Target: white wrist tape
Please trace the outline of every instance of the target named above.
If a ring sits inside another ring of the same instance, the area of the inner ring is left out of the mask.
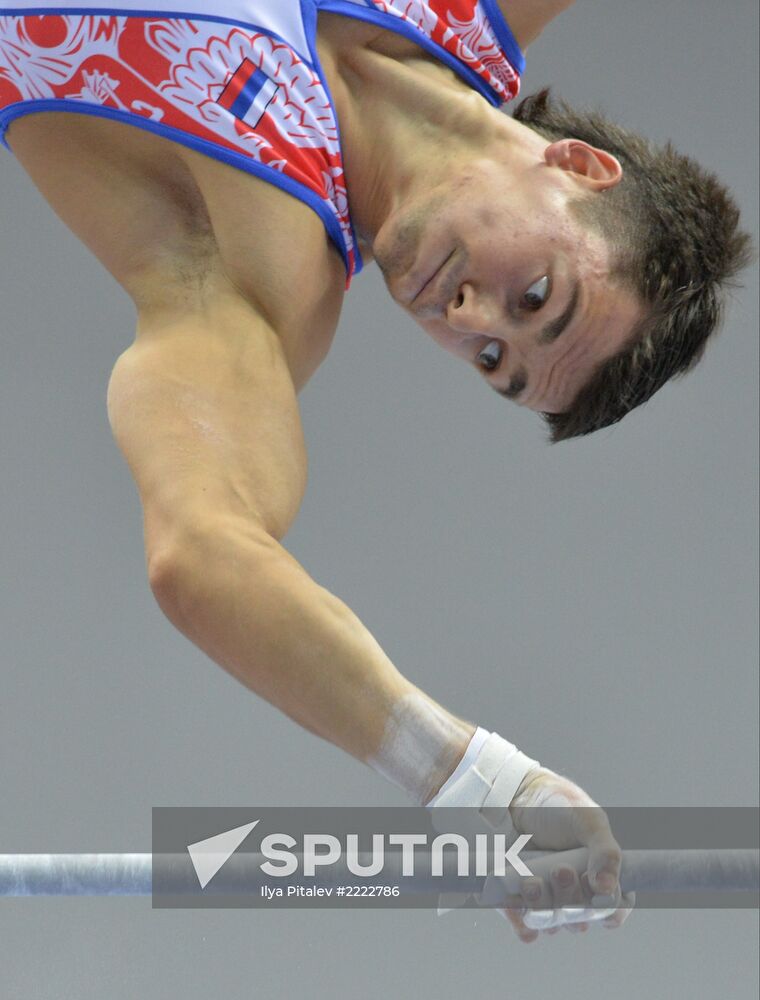
[[[540,767],[539,763],[521,752],[512,744],[495,733],[488,734],[485,730],[478,728],[461,763],[436,795],[427,805],[434,807],[473,807],[479,809],[497,810],[490,825],[497,825],[502,819],[523,780],[530,770]]]
[[[479,728],[474,735],[460,764],[429,803],[430,808],[445,807],[477,808],[481,820],[490,827],[506,834],[508,843],[512,845],[516,834],[508,807],[526,775],[540,765],[498,735]],[[464,904],[468,893],[448,893],[439,896],[438,915]],[[433,818],[433,826],[443,831],[446,822]],[[484,889],[493,881],[493,876],[488,876]],[[478,899],[480,906],[489,904]]]
[[[454,786],[459,780],[474,764],[482,747],[490,735],[487,730],[479,727],[473,736],[462,759],[454,771],[432,799],[426,805],[431,807],[437,804],[438,798]]]
[[[367,760],[369,766],[406,791],[420,804],[424,804],[443,775],[449,775],[435,796],[427,802],[428,806],[474,807],[507,813],[510,803],[526,774],[539,765],[497,734],[478,728],[470,740],[464,755],[460,759],[464,723],[419,692],[413,692],[399,699],[387,721],[381,746],[373,757]],[[498,816],[483,816],[493,827]]]

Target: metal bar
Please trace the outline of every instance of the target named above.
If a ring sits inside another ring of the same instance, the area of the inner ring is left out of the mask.
[[[152,869],[153,856],[148,853],[115,854],[30,854],[0,855],[0,896],[150,896],[153,888]],[[624,852],[620,883],[623,891],[675,892],[708,890],[743,892],[760,890],[760,851],[736,850],[631,850]],[[239,852],[231,857],[205,889],[201,889],[188,854],[160,855],[161,891],[204,895],[235,892],[256,892],[262,884],[277,884],[277,880],[263,875],[258,868],[265,858],[258,854]],[[435,876],[429,871],[429,859],[415,859],[415,874],[412,878],[401,875],[401,855],[388,853],[380,880],[385,884],[402,884],[405,892],[480,892],[486,883],[483,876],[459,877],[447,856],[444,877]],[[570,865],[582,874],[588,861],[586,849],[565,852],[521,855],[535,875],[545,875],[558,864]],[[315,885],[356,883],[357,878],[341,863],[320,871],[313,879],[301,879]],[[514,871],[497,881],[503,894],[518,892],[520,877]]]

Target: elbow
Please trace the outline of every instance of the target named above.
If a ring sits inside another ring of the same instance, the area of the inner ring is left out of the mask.
[[[155,538],[147,552],[147,576],[153,595],[164,615],[190,639],[220,601],[231,600],[236,590],[242,585],[241,572],[247,587],[262,571],[280,545],[258,522],[245,517],[215,514],[191,517]]]
[[[147,572],[149,585],[154,598],[161,610],[171,623],[184,632],[187,617],[188,594],[195,588],[192,580],[193,574],[187,555],[187,551],[176,545],[165,545],[147,554]]]

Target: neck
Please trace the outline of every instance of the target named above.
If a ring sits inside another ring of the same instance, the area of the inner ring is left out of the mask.
[[[497,111],[445,66],[421,56],[400,60],[366,46],[341,53],[336,63],[337,74],[333,91],[341,124],[345,168],[353,220],[364,259],[372,259],[372,245],[383,224],[406,201],[449,181],[475,158],[498,157],[502,163],[516,157],[535,134]]]

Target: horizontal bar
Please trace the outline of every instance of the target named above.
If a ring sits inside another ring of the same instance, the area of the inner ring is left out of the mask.
[[[0,855],[0,896],[106,896],[113,895],[148,896],[152,894],[152,855],[148,853],[94,854],[30,854]]]
[[[0,896],[150,896],[153,888],[153,855],[146,853],[113,854],[0,854]],[[623,892],[756,891],[760,888],[760,851],[732,849],[728,850],[631,850],[624,852],[620,882]],[[161,892],[202,895],[238,892],[257,892],[260,886],[277,884],[277,879],[262,874],[258,866],[267,859],[259,854],[238,852],[225,863],[205,889],[201,888],[188,854],[157,855]],[[446,854],[446,876],[436,878],[429,870],[429,860],[415,858],[415,874],[412,878],[401,875],[401,855],[387,851],[382,875],[370,878],[371,883],[401,884],[405,892],[481,892],[485,884],[485,876],[458,877],[453,867],[454,858]],[[571,865],[580,875],[587,868],[587,850],[580,850],[520,855],[536,876],[547,876],[556,865]],[[356,884],[357,879],[342,862],[324,868],[308,883],[316,885]],[[496,883],[500,897],[519,891],[520,876],[511,871],[506,877],[489,881],[489,905],[498,905],[491,897]],[[417,873],[426,863],[428,868]]]

